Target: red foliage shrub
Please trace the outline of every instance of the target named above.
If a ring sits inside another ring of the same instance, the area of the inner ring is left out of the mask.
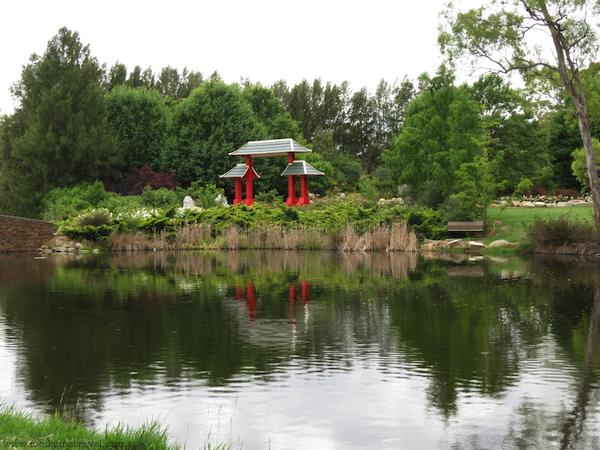
[[[175,172],[168,174],[154,173],[146,162],[141,169],[135,167],[129,168],[123,179],[116,183],[107,186],[109,190],[124,195],[141,195],[144,188],[148,185],[153,189],[158,189],[162,187],[173,190],[182,185],[177,181]]]

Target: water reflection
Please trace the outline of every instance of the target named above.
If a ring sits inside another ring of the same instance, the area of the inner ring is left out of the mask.
[[[582,260],[511,258],[419,259],[419,255],[315,252],[241,252],[132,254],[50,258],[46,260],[0,256],[0,363],[14,368],[12,385],[2,387],[1,399],[13,399],[15,389],[26,395],[25,405],[52,411],[61,404],[99,426],[111,419],[129,419],[130,408],[155,416],[169,410],[172,431],[192,439],[187,443],[200,446],[214,417],[206,408],[235,410],[233,435],[245,441],[244,448],[262,448],[269,438],[279,448],[343,447],[468,448],[593,448],[598,446],[598,325],[600,310],[597,263]],[[195,434],[185,431],[192,421],[200,428]]]

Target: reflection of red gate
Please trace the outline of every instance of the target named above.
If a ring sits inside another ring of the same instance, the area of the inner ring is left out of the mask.
[[[290,323],[296,323],[295,307],[295,303],[297,299],[297,288],[296,284],[290,284]],[[303,306],[306,305],[309,299],[309,285],[307,281],[301,281],[301,294],[302,302]]]
[[[240,286],[236,286],[236,300],[240,301],[245,300],[247,305],[248,315],[249,320],[253,321],[255,314],[255,297],[254,286],[251,282],[247,284],[246,291],[246,295],[244,295],[244,289]],[[290,323],[296,323],[295,306],[297,298],[297,286],[295,283],[290,285],[289,291],[290,293]],[[305,306],[309,300],[309,283],[306,281],[300,281],[301,289],[301,297],[303,306]]]

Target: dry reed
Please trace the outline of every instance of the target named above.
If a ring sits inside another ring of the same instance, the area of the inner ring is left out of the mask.
[[[360,235],[350,224],[341,231],[328,232],[315,226],[309,227],[303,225],[287,229],[279,225],[273,226],[260,226],[249,228],[242,228],[232,225],[225,228],[222,233],[214,233],[209,224],[192,224],[184,223],[177,227],[174,232],[163,231],[153,233],[151,240],[140,233],[120,233],[110,238],[109,249],[116,251],[177,250],[200,249],[227,249],[231,250],[244,249],[296,250],[305,249],[340,249],[344,251],[395,251],[418,252],[418,242],[415,234],[407,228],[406,224],[396,224],[391,228],[380,224]]]
[[[108,246],[111,251],[145,251],[154,248],[153,244],[148,239],[145,235],[135,232],[130,233],[118,233],[110,237]]]

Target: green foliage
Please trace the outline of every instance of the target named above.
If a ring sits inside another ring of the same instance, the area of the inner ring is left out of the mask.
[[[79,215],[76,220],[77,225],[80,227],[88,225],[92,225],[97,227],[103,225],[107,224],[112,218],[112,214],[108,210],[104,209],[96,209]]]
[[[340,169],[342,176],[342,183],[345,189],[350,191],[354,191],[357,189],[360,178],[364,172],[361,164],[356,160],[351,159],[347,159],[343,164]]]
[[[314,176],[308,177],[308,186],[309,192],[322,196],[327,196],[333,187],[335,170],[333,166],[320,155],[316,153],[308,153],[297,159],[304,159],[316,169],[325,174],[322,176]]]
[[[531,192],[533,187],[533,183],[532,180],[525,178],[520,181],[516,188],[515,193],[522,195],[524,195],[529,192]]]
[[[107,192],[104,188],[102,181],[97,181],[92,184],[86,183],[81,183],[73,187],[67,188],[56,188],[47,193],[41,201],[42,219],[45,220],[57,221],[64,220],[71,216],[76,216],[82,211],[92,208],[97,208],[103,206],[112,199],[117,198],[117,194]]]
[[[578,148],[572,152],[572,156],[573,160],[571,166],[573,174],[582,187],[582,190],[585,191],[589,188],[589,178],[586,166],[586,154],[584,148]],[[600,142],[597,138],[592,138],[593,147],[598,159],[598,157],[600,150]],[[597,165],[599,171],[600,169],[600,162],[597,158]]]
[[[124,167],[141,167],[145,162],[156,168],[160,153],[163,147],[166,136],[167,110],[163,97],[155,90],[130,88],[125,86],[118,86],[105,96],[104,106],[108,114],[108,121],[109,127],[118,137],[124,153]]]
[[[172,122],[169,128],[169,139],[161,156],[160,169],[163,173],[175,172],[184,186],[189,186],[192,181],[216,182],[218,187],[230,189],[219,177],[230,169],[233,162],[228,155],[249,141],[263,139],[268,136],[266,129],[253,112],[252,107],[244,97],[237,85],[228,85],[223,82],[211,80],[192,92],[189,97],[180,101],[173,106]]]
[[[447,232],[446,222],[443,221],[443,217],[441,212],[427,208],[415,208],[408,211],[406,215],[406,223],[411,226],[421,240],[426,238],[439,240],[440,239],[445,239]]]
[[[370,172],[377,164],[379,156],[385,148],[389,148],[395,138],[403,119],[404,111],[414,92],[413,83],[406,78],[400,83],[391,84],[382,79],[373,94],[364,87],[352,93],[347,82],[336,85],[329,82],[324,84],[321,79],[316,79],[311,83],[305,80],[290,89],[283,80],[273,85],[273,90],[291,117],[299,123],[301,133],[308,142],[316,144],[314,149],[337,168],[336,160],[339,155],[358,160],[365,171]]]
[[[257,194],[254,198],[256,202],[270,204],[276,204],[283,203],[282,198],[278,191],[273,189],[267,192],[261,192]]]
[[[404,124],[392,150],[384,152],[382,159],[391,170],[394,178],[401,184],[407,184],[416,188],[421,186],[427,181],[436,181],[445,199],[453,192],[454,182],[454,174],[463,163],[470,162],[477,152],[477,148],[472,139],[481,136],[482,128],[479,120],[481,109],[466,85],[458,87],[454,86],[454,74],[444,66],[440,66],[435,77],[431,78],[425,73],[420,78],[421,90],[406,110]]]
[[[174,205],[179,206],[181,202],[180,201],[181,196],[178,192],[165,188],[153,189],[149,186],[146,186],[141,196],[143,205],[158,208],[164,208],[174,206]]]
[[[181,203],[186,195],[191,196],[197,207],[204,207],[204,208],[217,206],[215,200],[219,195],[224,196],[225,194],[224,189],[216,187],[215,183],[210,182],[206,183],[198,181],[193,181],[188,189],[178,189],[179,197]]]
[[[67,225],[62,227],[60,233],[70,237],[75,240],[84,240],[96,242],[101,244],[105,242],[110,235],[117,231],[118,227],[117,225],[110,225],[104,224],[96,226],[89,224],[79,226],[71,226]]]
[[[379,198],[379,192],[376,186],[374,179],[367,175],[362,177],[361,178],[358,184],[359,191],[362,196],[371,202],[377,202]]]
[[[78,33],[63,28],[49,41],[46,51],[41,57],[34,54],[22,72],[21,79],[13,87],[12,92],[20,103],[13,115],[2,119],[0,137],[0,174],[0,211],[11,214],[33,216],[39,209],[40,201],[52,188],[73,186],[83,181],[90,182],[117,174],[117,170],[122,164],[121,152],[116,139],[107,133],[107,118],[103,107],[104,95],[101,85],[103,70],[97,60],[91,56],[89,47],[81,44]]]
[[[501,165],[503,161],[503,155],[501,151],[493,155],[490,147],[494,140],[489,134],[486,134],[483,139],[474,141],[481,148],[480,153],[474,157],[473,162],[462,164],[456,174],[457,179],[456,186],[457,193],[454,197],[460,199],[462,208],[469,212],[475,218],[482,218],[485,222],[487,219],[487,207],[497,198],[497,194],[504,186],[506,182],[499,182]],[[486,129],[492,128],[490,124]]]

